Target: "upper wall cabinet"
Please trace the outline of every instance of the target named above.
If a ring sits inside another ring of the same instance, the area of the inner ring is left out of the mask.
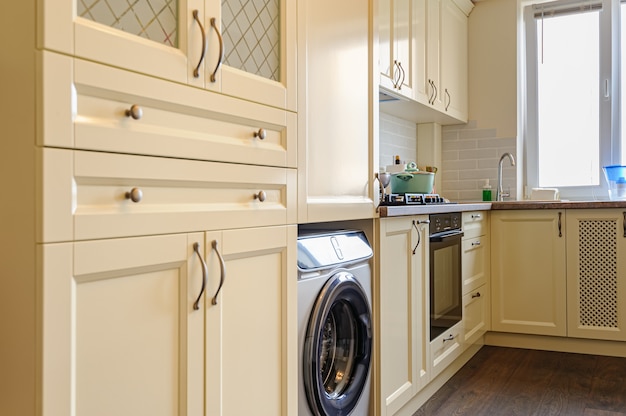
[[[295,0],[256,0],[242,5],[238,2],[214,0],[141,0],[130,3],[124,0],[97,0],[89,2],[40,0],[41,4],[39,18],[43,27],[38,42],[40,47],[149,75],[284,109],[296,110]]]
[[[419,123],[434,122],[442,124],[455,124],[467,122],[468,116],[468,18],[474,4],[469,0],[408,0],[411,4],[412,21],[410,25],[397,19],[386,16],[398,9],[393,4],[399,0],[385,0],[381,6],[381,17],[379,21],[381,88],[381,111]],[[404,33],[410,33],[409,42],[399,43],[402,47],[387,46],[394,35],[399,40],[404,39]],[[409,67],[410,88],[396,82],[403,79],[403,70]],[[396,62],[403,56],[401,51],[408,51],[410,58],[410,64],[402,64],[401,68]],[[390,11],[383,15],[383,8],[385,3],[391,3]],[[400,28],[392,26],[400,24]]]
[[[379,186],[374,180],[374,161],[378,159],[373,135],[371,111],[372,105],[371,94],[379,81],[373,76],[377,73],[370,51],[371,7],[372,1],[356,0],[298,0],[298,151],[298,223],[304,223],[347,220],[373,217],[375,212],[374,191]]]
[[[380,86],[409,98],[414,98],[417,66],[422,64],[425,50],[425,22],[426,0],[380,0],[379,5],[379,54]]]

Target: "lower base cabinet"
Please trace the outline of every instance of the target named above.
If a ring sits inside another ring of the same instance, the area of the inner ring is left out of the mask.
[[[41,300],[41,403],[43,415],[132,416],[146,413],[152,416],[253,414],[272,416],[297,414],[296,350],[296,320],[291,318],[296,312],[295,250],[297,234],[295,226],[280,226],[215,232],[180,234],[40,245],[38,255],[42,269],[39,296]],[[216,295],[223,269],[225,273],[221,291]]]
[[[463,350],[463,322],[460,322],[440,335],[430,342],[430,377],[433,378],[437,376],[457,358],[460,356]]]
[[[490,328],[490,296],[489,285],[485,284],[467,294],[463,295],[463,334],[462,343],[466,347],[477,342]]]
[[[429,369],[428,290],[428,216],[407,217],[386,218],[378,220],[377,256],[380,260],[375,281],[377,285],[374,314],[377,320],[377,372],[380,380],[378,401],[380,415],[389,416],[394,414],[414,397],[430,380]]]

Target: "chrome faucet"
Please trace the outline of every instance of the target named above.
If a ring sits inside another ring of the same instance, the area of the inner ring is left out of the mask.
[[[498,175],[497,179],[498,183],[496,198],[496,201],[503,201],[505,197],[510,197],[510,193],[508,192],[505,193],[503,190],[502,179],[502,171],[504,159],[508,157],[512,166],[515,166],[515,159],[511,153],[507,152],[502,155],[499,161],[498,168]]]

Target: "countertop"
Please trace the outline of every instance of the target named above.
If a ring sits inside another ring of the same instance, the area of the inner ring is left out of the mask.
[[[481,202],[464,202],[443,204],[425,205],[389,206],[380,206],[379,211],[380,217],[389,217],[413,215],[423,215],[439,213],[472,211],[491,210],[517,210],[540,209],[582,209],[615,208],[626,209],[626,201],[548,201],[524,200],[523,201]]]

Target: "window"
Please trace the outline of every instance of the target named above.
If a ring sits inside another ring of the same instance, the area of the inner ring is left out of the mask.
[[[561,0],[532,4],[525,8],[526,50],[526,122],[525,139],[527,155],[527,187],[558,187],[562,197],[575,199],[588,198],[607,199],[607,194],[602,167],[611,164],[626,164],[626,145],[621,145],[626,139],[621,133],[622,120],[626,121],[626,106],[620,111],[620,96],[626,97],[626,91],[620,88],[620,68],[626,68],[622,62],[620,44],[626,47],[626,41],[619,41],[625,36],[620,30],[621,15],[626,15],[626,0]]]

